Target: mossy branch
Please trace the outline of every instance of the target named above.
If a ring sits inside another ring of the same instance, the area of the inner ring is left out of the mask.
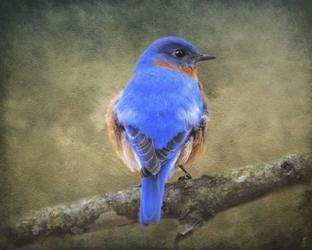
[[[312,179],[312,155],[306,153],[288,155],[272,162],[258,165],[252,165],[215,176],[204,175],[197,179],[179,181],[167,184],[163,207],[163,216],[177,219],[181,224],[176,237],[176,241],[187,237],[198,227],[218,213],[234,206],[248,202],[284,187],[309,181]],[[78,234],[110,227],[126,225],[137,222],[138,218],[139,199],[140,187],[133,187],[126,190],[109,194],[82,199],[69,204],[60,205],[44,208],[12,222],[8,230],[10,238],[17,244],[24,244],[40,236]]]

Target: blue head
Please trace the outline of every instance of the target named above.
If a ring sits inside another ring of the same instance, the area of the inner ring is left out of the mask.
[[[136,70],[146,67],[154,66],[155,64],[159,63],[168,65],[172,67],[189,68],[195,68],[197,63],[200,61],[215,59],[216,57],[205,54],[200,54],[196,47],[189,42],[181,38],[173,36],[169,36],[158,39],[151,44],[145,51],[140,58],[137,64]]]

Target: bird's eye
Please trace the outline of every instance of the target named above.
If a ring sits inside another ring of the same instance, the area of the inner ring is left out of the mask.
[[[178,49],[174,51],[174,56],[181,58],[182,57],[186,54],[185,53],[182,49]]]

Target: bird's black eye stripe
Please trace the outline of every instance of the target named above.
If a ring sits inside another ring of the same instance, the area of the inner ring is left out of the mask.
[[[183,57],[185,54],[184,50],[180,49],[176,49],[174,52],[174,56],[179,57]]]

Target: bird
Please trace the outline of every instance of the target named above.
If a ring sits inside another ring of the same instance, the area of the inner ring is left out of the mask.
[[[116,97],[112,99],[106,110],[106,124],[109,137],[118,156],[131,171],[138,171],[141,175],[141,183],[139,221],[142,225],[154,224],[160,221],[165,185],[176,170],[181,169],[185,174],[186,179],[193,178],[184,167],[190,165],[198,156],[202,155],[205,149],[205,140],[209,115],[207,104],[207,98],[202,83],[198,80],[197,69],[197,64],[202,61],[215,59],[217,57],[206,54],[201,54],[196,47],[186,40],[176,36],[166,36],[158,39],[150,44],[139,58],[134,68],[131,79]]]

